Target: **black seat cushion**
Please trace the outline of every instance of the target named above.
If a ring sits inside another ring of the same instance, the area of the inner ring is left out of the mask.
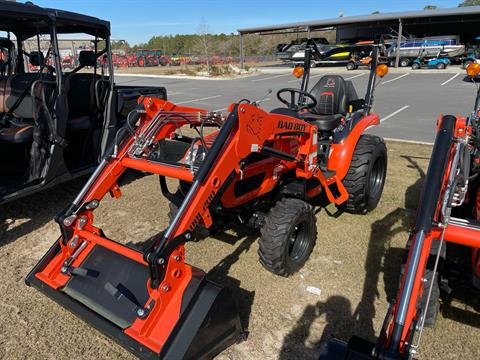
[[[299,114],[299,118],[308,122],[317,127],[319,131],[331,131],[335,129],[335,128],[339,126],[342,120],[343,116],[342,114],[330,115],[319,115],[306,112]]]
[[[11,143],[9,144],[15,143],[17,144],[31,142],[33,139],[33,125],[24,125],[17,127],[12,127],[4,128],[0,129],[0,143]]]

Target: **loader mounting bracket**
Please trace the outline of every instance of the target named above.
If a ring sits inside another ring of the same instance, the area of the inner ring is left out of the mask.
[[[173,251],[179,246],[184,244],[188,241],[192,240],[193,236],[190,231],[187,231],[169,241],[163,246],[159,245],[163,238],[155,240],[153,244],[148,251],[145,252],[144,256],[144,260],[149,264],[151,285],[153,289],[157,288],[163,280],[165,275],[165,271],[167,266],[168,260]]]

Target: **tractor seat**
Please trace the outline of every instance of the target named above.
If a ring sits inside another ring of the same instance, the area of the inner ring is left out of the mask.
[[[342,118],[344,118],[347,113],[348,100],[347,97],[347,88],[346,83],[342,76],[334,75],[326,75],[321,78],[312,89],[309,93],[317,99],[317,105],[309,111],[304,111],[299,114],[299,118],[315,125],[321,131],[331,131],[340,125]]]
[[[338,127],[341,123],[341,119],[345,116],[341,114],[329,115],[320,115],[309,113],[300,113],[299,118],[312,124],[316,126],[319,131],[331,131]]]
[[[8,127],[0,129],[0,143],[16,144],[27,143],[33,139],[33,125],[23,125],[21,126],[16,126]]]

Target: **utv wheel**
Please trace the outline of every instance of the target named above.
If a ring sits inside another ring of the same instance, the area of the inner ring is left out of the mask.
[[[427,264],[423,278],[424,280],[422,297],[418,300],[417,307],[417,311],[423,311],[427,306],[428,292],[433,281],[433,285],[430,298],[428,304],[428,308],[426,313],[424,325],[428,327],[434,327],[440,308],[440,284],[439,273],[445,260],[446,254],[446,247],[445,243],[443,244],[438,267],[436,272],[434,274],[434,267],[437,254],[439,249],[440,241],[434,238],[430,251],[430,255],[428,259]],[[407,251],[402,264],[401,275],[399,281],[399,286],[400,288],[402,278],[405,271],[409,247],[410,249],[410,240],[409,240],[406,247]]]
[[[403,58],[404,59],[400,59],[399,65],[401,66],[399,67],[407,67],[410,63],[411,62],[407,59]]]
[[[415,70],[420,69],[420,65],[418,63],[414,63],[413,65],[412,63],[412,69]]]
[[[387,152],[385,144],[382,138],[372,135],[362,135],[357,144],[353,154],[349,170],[343,181],[343,184],[349,195],[348,199],[342,206],[343,210],[352,213],[359,213],[364,214],[376,208],[381,197],[383,190],[386,176],[387,164]]]
[[[442,62],[441,62],[437,64],[436,67],[437,69],[442,70],[446,68],[446,64]]]
[[[258,253],[260,262],[266,269],[275,274],[286,277],[298,271],[304,264],[309,257],[314,247],[317,235],[316,220],[313,207],[309,204],[299,199],[286,198],[277,202],[270,211],[261,230],[261,234]]]
[[[351,62],[349,62],[346,67],[347,70],[352,71],[350,70],[355,70],[355,64]]]

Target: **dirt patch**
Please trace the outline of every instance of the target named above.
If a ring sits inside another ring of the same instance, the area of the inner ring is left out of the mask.
[[[240,305],[242,320],[250,332],[247,340],[226,350],[217,359],[309,359],[317,357],[324,341],[333,335],[345,340],[354,334],[373,339],[378,332],[387,309],[387,303],[395,294],[401,259],[409,228],[412,222],[424,173],[432,147],[389,142],[389,170],[384,195],[378,208],[366,216],[343,214],[336,218],[328,214],[335,212],[335,208],[320,209],[317,216],[319,232],[316,246],[310,259],[300,272],[287,279],[272,275],[262,268],[257,259],[257,235],[238,233],[232,230],[187,246],[188,262],[208,272],[213,279],[233,287]],[[0,208],[0,359],[133,359],[132,355],[49,299],[24,284],[24,277],[58,236],[59,232],[53,218],[79,192],[84,178]],[[122,242],[139,243],[167,226],[167,202],[161,197],[157,176],[130,177],[123,188],[123,197],[119,200],[106,199],[96,213],[96,224],[104,229],[108,236]],[[480,358],[478,322],[471,320],[479,315],[465,310],[462,316],[456,316],[454,321],[448,316],[441,316],[435,329],[425,332],[420,353],[424,359],[456,359],[460,353],[466,359]],[[320,295],[307,292],[307,285],[321,289]]]

